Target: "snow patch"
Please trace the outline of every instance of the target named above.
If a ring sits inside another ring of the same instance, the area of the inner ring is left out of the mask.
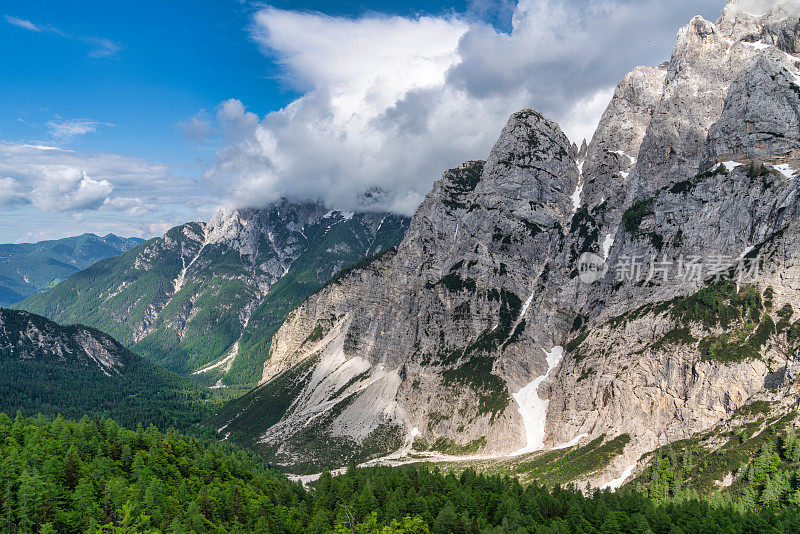
[[[739,255],[738,259],[740,260],[746,257],[755,247],[754,246],[750,246],[746,248],[745,248],[743,252]]]
[[[727,161],[722,163],[725,167],[725,169],[729,172],[733,171],[736,168],[742,166],[742,164],[734,161]]]
[[[323,219],[331,218],[338,215],[342,217],[344,221],[348,221],[354,217],[354,213],[352,212],[343,211],[335,210],[331,210],[325,214],[322,218]]]
[[[779,165],[775,165],[772,167],[778,171],[786,177],[791,179],[796,175],[798,171],[787,164],[781,164]]]
[[[620,150],[616,150],[618,151],[612,151],[609,153],[615,154],[626,157],[630,160],[631,165],[632,165],[636,162],[636,158],[627,154]]]
[[[520,318],[523,318],[528,310],[530,306],[535,295],[534,291],[527,299],[524,303],[523,306],[520,316]]]
[[[612,480],[601,487],[601,489],[606,489],[615,490],[620,488],[624,483],[631,475],[636,467],[636,463],[627,467],[623,472],[619,478]]]
[[[742,44],[749,47],[754,48],[758,50],[763,50],[771,47],[772,46],[762,41],[754,42],[748,42],[742,41]]]
[[[556,446],[552,449],[557,450],[564,449],[572,447],[578,444],[580,440],[589,435],[588,433],[582,433],[577,436],[569,442]]]
[[[580,181],[571,197],[573,206],[573,213],[577,212],[581,205],[581,197],[584,185]]]
[[[607,260],[611,249],[614,243],[614,236],[610,233],[608,233],[605,238],[602,244],[602,248],[604,260]]]
[[[517,403],[519,411],[522,418],[526,434],[527,443],[525,447],[511,454],[512,457],[540,450],[544,448],[545,427],[547,411],[550,401],[541,398],[537,392],[541,384],[546,380],[562,359],[564,350],[562,346],[552,347],[550,352],[545,351],[548,368],[547,373],[535,379],[529,384],[512,396]]]

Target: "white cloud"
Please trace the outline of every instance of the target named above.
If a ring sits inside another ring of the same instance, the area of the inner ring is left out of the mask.
[[[134,197],[117,197],[113,198],[106,198],[103,205],[115,210],[124,212],[129,215],[135,217],[140,217],[152,212],[152,208],[140,198]]]
[[[17,182],[12,178],[6,177],[4,178],[0,178],[0,206],[9,207],[21,204],[25,204],[29,203],[29,199],[18,182]]]
[[[173,226],[192,220],[208,220],[214,209],[208,190],[182,166],[164,164],[112,153],[72,151],[42,144],[29,144],[0,141],[0,209],[7,217],[0,217],[0,242],[11,242],[26,238],[23,232],[31,232],[37,237],[56,238],[89,232],[148,237],[158,234]]]
[[[252,31],[255,41],[283,67],[283,80],[304,94],[285,108],[260,118],[235,99],[221,104],[217,117],[226,143],[203,176],[232,205],[259,205],[282,196],[321,199],[331,206],[352,209],[369,205],[363,195],[368,191],[380,191],[378,207],[411,213],[444,170],[468,159],[485,158],[509,114],[524,107],[535,107],[561,124],[570,138],[578,143],[593,132],[618,80],[638,64],[656,64],[668,58],[677,29],[698,12],[713,6],[710,14],[718,16],[719,0],[678,0],[669,4],[655,0],[521,0],[514,8],[510,33],[457,17],[385,17],[369,15],[354,19],[266,8],[255,14]],[[472,2],[471,14],[487,12],[486,2]],[[503,17],[500,5],[493,16]]]
[[[86,134],[96,132],[99,125],[98,122],[87,119],[74,119],[62,121],[51,121],[47,123],[48,128],[52,136],[57,138],[64,139]]]
[[[68,39],[80,41],[89,45],[93,48],[89,52],[90,57],[108,57],[115,56],[121,48],[120,44],[109,39],[95,36],[88,36],[74,35],[67,33],[52,25],[42,25],[36,24],[28,20],[8,15],[4,16],[8,23],[23,29],[39,33],[47,33],[57,35]]]
[[[800,11],[800,2],[797,0],[730,0],[725,8],[727,16],[743,13],[755,16],[762,16],[772,12],[780,10],[790,11]]]
[[[207,194],[202,187],[198,188],[195,180],[180,176],[172,167],[132,157],[107,153],[88,153],[66,150],[51,146],[14,143],[0,141],[0,185],[0,204],[28,204],[47,213],[78,213],[102,210],[137,217],[162,209],[172,213],[183,212],[189,216],[207,201]]]
[[[207,112],[203,109],[190,118],[184,121],[179,121],[177,125],[187,139],[199,143],[203,143],[211,136],[215,133],[215,129]]]
[[[38,32],[43,31],[31,21],[7,15],[4,16],[7,22],[15,26],[31,31]]]
[[[95,180],[78,169],[66,166],[51,166],[41,170],[41,178],[32,190],[30,196],[33,204],[46,212],[77,212],[97,209],[107,200],[113,191],[113,187],[108,180]]]
[[[584,138],[588,143],[591,140],[600,118],[614,94],[615,86],[600,90],[586,98],[577,101],[563,118],[560,125],[565,134],[571,139],[579,145]]]

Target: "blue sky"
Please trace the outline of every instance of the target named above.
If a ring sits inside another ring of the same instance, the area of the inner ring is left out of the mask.
[[[0,59],[0,229],[0,242],[39,240],[90,231],[152,236],[188,219],[207,218],[218,205],[260,205],[282,196],[320,200],[337,207],[358,208],[365,190],[384,191],[385,202],[376,207],[411,213],[441,171],[465,159],[484,157],[509,112],[532,105],[560,120],[570,137],[589,136],[618,79],[637,64],[654,64],[668,57],[677,28],[698,12],[714,20],[722,9],[722,1],[679,2],[666,11],[660,2],[621,0],[602,3],[592,0],[554,0],[443,2],[272,2],[268,5],[229,0],[119,3],[93,1],[58,2],[30,0],[4,4],[0,18]],[[637,47],[618,37],[620,24],[630,28],[637,17],[651,25],[630,33]],[[604,16],[616,22],[604,32],[595,28]],[[586,43],[596,43],[602,53],[587,50]]]
[[[197,155],[175,124],[202,109],[211,110],[225,99],[236,98],[260,115],[282,107],[298,95],[278,79],[279,69],[257,49],[247,31],[255,7],[233,0],[165,2],[147,0],[131,3],[99,1],[63,2],[28,0],[8,5],[3,14],[34,23],[45,31],[35,32],[6,23],[0,26],[0,47],[16,53],[0,55],[0,72],[10,73],[0,88],[0,136],[5,139],[48,140],[47,122],[83,118],[115,126],[99,126],[97,134],[72,139],[72,147],[132,154],[168,161],[191,161]],[[283,2],[271,2],[274,7],[296,10],[320,10],[333,15],[356,16],[371,11],[405,15],[465,11],[464,2],[425,2],[412,5],[402,2],[373,3],[369,6],[361,2]],[[119,45],[119,50],[100,57],[91,55],[98,47],[85,39],[107,39]],[[74,37],[48,32],[49,27]]]

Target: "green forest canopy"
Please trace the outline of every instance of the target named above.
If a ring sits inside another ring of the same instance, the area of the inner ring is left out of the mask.
[[[535,484],[525,487],[514,479],[466,471],[457,476],[417,466],[352,469],[337,478],[325,473],[309,491],[272,470],[260,457],[229,444],[182,435],[174,431],[161,432],[154,427],[126,430],[111,420],[86,417],[77,422],[43,417],[11,419],[0,413],[0,528],[5,532],[253,532],[463,533],[655,532],[797,532],[800,528],[800,514],[790,499],[798,484],[797,472],[788,477],[789,491],[765,504],[714,503],[694,498],[676,499],[659,503],[636,490],[596,491],[588,497],[572,489],[546,489]],[[763,458],[758,457],[758,469],[764,469]]]

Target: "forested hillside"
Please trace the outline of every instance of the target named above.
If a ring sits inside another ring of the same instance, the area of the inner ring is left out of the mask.
[[[796,532],[800,525],[800,515],[795,507],[728,505],[720,506],[696,500],[679,500],[659,505],[644,495],[628,491],[615,493],[595,491],[590,497],[568,489],[548,490],[535,484],[523,488],[516,480],[466,471],[458,476],[418,467],[353,469],[339,477],[324,476],[308,491],[271,470],[260,458],[231,445],[184,436],[172,431],[163,433],[154,428],[125,430],[111,420],[85,418],[79,421],[15,418],[0,414],[0,523],[3,532],[150,532],[417,533],[640,532],[743,532]]]
[[[194,428],[213,407],[212,399],[222,394],[198,386],[189,380],[167,371],[127,350],[108,335],[96,330],[78,325],[62,326],[34,314],[0,308],[0,411],[30,415],[41,413],[52,416],[59,414],[74,418],[89,415],[113,417],[123,425],[135,427],[136,423],[153,424],[161,428],[172,426],[182,429]]]

